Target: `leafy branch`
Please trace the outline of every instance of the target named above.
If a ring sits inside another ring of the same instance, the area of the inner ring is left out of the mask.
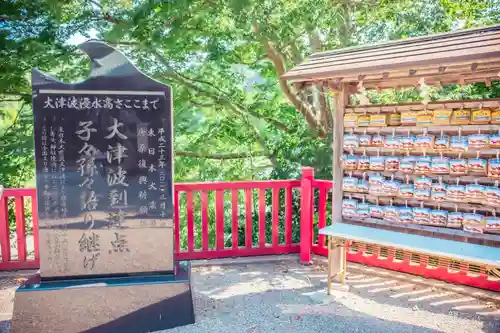
[[[288,99],[294,106],[304,117],[310,128],[318,133],[319,137],[327,135],[324,129],[318,121],[312,106],[308,103],[299,97],[299,93],[292,86],[287,83],[287,81],[281,78],[286,72],[283,55],[274,47],[272,42],[265,37],[260,31],[260,26],[254,22],[253,27],[254,31],[266,51],[268,57],[274,65],[277,74],[279,78],[279,83],[282,90]]]
[[[191,152],[181,151],[175,151],[175,155],[178,156],[197,158],[210,159],[219,160],[240,159],[256,157],[270,157],[270,154],[265,152],[252,152],[231,153],[209,154],[203,154]]]
[[[25,98],[31,98],[31,94],[29,93],[18,92],[6,91],[0,91],[0,95],[15,96],[21,96]]]
[[[256,118],[261,119],[285,132],[294,133],[294,130],[285,124],[277,120],[270,117],[267,117],[249,109],[240,104],[234,102],[229,94],[221,89],[211,82],[202,79],[190,77],[176,70],[164,56],[151,46],[147,46],[148,52],[154,55],[168,71],[162,77],[174,80],[174,81],[196,91],[200,94],[212,100],[216,103],[226,106],[231,110],[241,116],[248,114]],[[118,42],[109,42],[113,44],[135,46],[142,45],[138,43],[127,41],[120,41]],[[210,89],[202,88],[195,84],[200,84],[205,86]]]
[[[11,125],[5,129],[3,137],[8,134],[10,130],[14,128],[18,120],[23,109],[25,105],[25,102],[23,102],[20,107],[16,114],[16,115]]]
[[[168,72],[166,76],[173,79],[189,88],[193,89],[204,96],[209,98],[227,107],[234,112],[243,117],[246,113],[256,118],[261,119],[278,128],[286,132],[293,133],[293,130],[291,129],[285,124],[275,119],[264,116],[232,101],[230,96],[210,82],[204,80],[191,78],[177,71],[172,67],[168,63],[162,56],[155,52],[155,56],[160,59],[163,59],[162,63],[167,66]],[[197,83],[208,86],[210,88],[221,93],[221,96],[199,87],[192,83]]]

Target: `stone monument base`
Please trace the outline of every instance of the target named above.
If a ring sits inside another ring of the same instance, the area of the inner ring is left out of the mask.
[[[48,332],[73,333],[77,332],[94,333],[133,333],[157,331],[194,323],[194,312],[190,280],[190,264],[186,262],[174,264],[174,274],[162,274],[135,276],[47,281],[41,280],[39,273],[33,276],[16,290],[12,326],[12,333],[33,333]]]

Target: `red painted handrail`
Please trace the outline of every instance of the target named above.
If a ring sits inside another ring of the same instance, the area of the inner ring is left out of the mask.
[[[300,262],[311,263],[311,254],[327,256],[326,238],[318,234],[318,230],[330,224],[332,207],[330,194],[333,186],[332,181],[314,179],[314,169],[304,167],[301,180],[249,181],[235,182],[178,183],[174,185],[174,252],[177,260],[206,259],[277,254],[300,253]],[[34,269],[39,267],[38,223],[36,189],[5,189],[0,200],[0,246],[2,257],[0,264],[0,270]],[[428,266],[430,257],[419,254],[419,263],[410,262],[411,252],[396,257],[395,252],[400,250],[380,247],[375,244],[370,245],[354,243],[346,257],[350,261],[487,289],[500,291],[500,282],[488,276],[487,267],[480,267],[480,274],[477,268],[461,262],[459,271],[447,267],[450,263],[440,261],[437,267]],[[25,211],[32,212],[32,237],[28,234]],[[300,243],[294,243],[295,235],[300,233]],[[15,227],[15,231],[9,230],[9,218]],[[33,240],[33,247],[27,246],[30,236]],[[300,203],[299,210],[294,209],[294,204]],[[25,204],[30,201],[31,205],[26,208]]]
[[[307,264],[311,262],[312,231],[313,215],[312,205],[313,201],[313,190],[312,183],[314,176],[314,169],[310,168],[304,168],[302,173],[301,190],[301,201],[300,205],[301,209],[301,221],[300,236],[301,242],[300,263]]]
[[[296,253],[300,251],[301,245],[293,243],[293,201],[294,189],[300,189],[301,181],[293,180],[278,180],[272,181],[213,182],[203,183],[183,183],[175,184],[174,195],[175,257],[180,260],[199,259],[208,259],[230,257]],[[215,208],[211,216],[209,201],[210,197]],[[182,230],[186,230],[187,242],[183,244]],[[270,231],[271,236],[269,241],[266,237]],[[196,237],[200,240],[197,247]],[[211,247],[210,240],[214,242]],[[213,232],[212,238],[209,231]],[[284,205],[279,204],[284,201]],[[185,214],[185,218],[180,217]]]
[[[419,254],[414,257],[419,259],[418,262],[411,262],[412,254],[410,251],[401,251],[402,255],[396,258],[395,253],[397,249],[381,247],[375,244],[370,244],[370,251],[366,251],[369,247],[365,244],[353,243],[347,254],[348,261],[417,275],[427,278],[437,279],[449,282],[472,286],[489,290],[500,291],[500,282],[498,278],[488,276],[487,267],[484,266],[480,267],[480,272],[477,272],[478,268],[466,263],[460,263],[460,269],[456,271],[456,267],[450,267],[451,263],[443,259],[433,258],[438,264],[434,266],[429,266],[429,260],[430,256]],[[311,204],[318,206],[311,208],[317,212],[317,228],[313,228],[314,234],[311,252],[317,255],[327,256],[328,252],[324,236],[318,235],[317,231],[327,225],[331,224],[331,213],[327,212],[328,202],[332,210],[331,201],[328,197],[328,193],[333,187],[333,181],[317,180],[313,179],[312,183],[313,191],[313,197],[318,199]]]
[[[317,195],[317,205],[316,209],[317,213],[317,228],[313,228],[314,233],[313,237],[312,252],[318,254],[326,253],[327,249],[325,240],[325,236],[317,234],[319,230],[328,225],[331,224],[331,211],[329,214],[327,211],[327,204],[332,202],[328,195],[331,191],[333,187],[333,181],[313,179],[312,184],[313,189]]]
[[[2,257],[0,264],[0,271],[6,270],[29,269],[35,269],[39,267],[39,251],[38,230],[37,201],[35,189],[5,189],[0,198],[0,245]],[[32,212],[32,221],[31,230],[33,246],[33,251],[28,252],[28,244],[27,240],[28,232],[26,222],[25,209],[27,208]],[[11,219],[13,213],[15,221],[15,231],[12,232],[9,227],[9,212]],[[30,207],[24,207],[27,201],[31,201]],[[16,243],[12,242],[15,237]],[[9,203],[11,207],[9,211]]]
[[[174,251],[176,259],[183,260],[221,258],[228,257],[296,253],[300,251],[300,244],[293,243],[293,226],[293,207],[294,189],[300,189],[301,180],[276,180],[268,181],[216,182],[198,183],[179,183],[174,185],[174,236],[175,244]],[[2,257],[0,264],[0,270],[32,269],[39,267],[39,249],[37,204],[36,189],[5,189],[0,200],[0,245]],[[25,210],[32,212],[32,222],[33,245],[28,252]],[[211,194],[215,194],[215,216],[210,215],[210,202]],[[15,231],[9,230],[9,202],[10,204],[10,219],[15,218]],[[253,243],[254,229],[258,229],[257,241]],[[271,238],[269,242],[266,238],[267,229],[271,230]],[[268,190],[271,194],[269,207],[266,198]],[[199,248],[195,245],[197,236],[201,239]],[[28,210],[24,205],[26,201],[32,201]],[[215,234],[210,236],[210,230],[215,228]],[[230,200],[230,208],[224,204]],[[254,201],[257,205],[254,213]],[[229,210],[230,216],[224,216]],[[285,216],[281,222],[280,216]],[[214,246],[210,245],[213,240]]]

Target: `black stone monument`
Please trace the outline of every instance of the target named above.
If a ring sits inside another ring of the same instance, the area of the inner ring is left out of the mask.
[[[195,323],[190,280],[190,265],[185,262],[175,262],[173,256],[173,178],[172,95],[171,88],[142,74],[122,53],[102,42],[90,41],[79,46],[92,59],[92,71],[89,78],[79,83],[67,84],[54,79],[37,70],[33,70],[32,79],[36,168],[40,246],[40,271],[16,291],[13,320],[13,333],[50,332],[110,332],[131,333],[155,331]]]

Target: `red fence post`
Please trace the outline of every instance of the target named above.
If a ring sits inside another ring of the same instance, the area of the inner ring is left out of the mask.
[[[8,216],[8,200],[7,196],[0,196],[0,242],[2,258],[2,263],[7,263],[11,261],[11,253],[10,234]]]
[[[301,197],[300,208],[301,212],[300,219],[300,264],[311,264],[312,233],[312,194],[313,196],[312,181],[314,178],[314,169],[309,167],[302,168],[301,187]]]
[[[180,220],[179,215],[180,211],[179,202],[179,191],[174,188],[174,244],[174,255],[178,255],[180,252]]]

